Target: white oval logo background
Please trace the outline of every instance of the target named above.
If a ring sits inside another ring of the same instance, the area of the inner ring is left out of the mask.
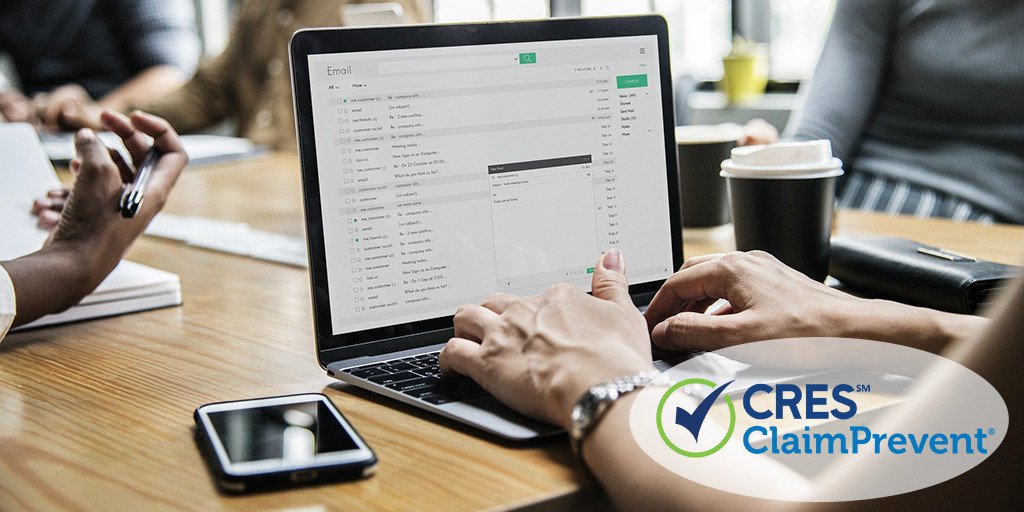
[[[750,343],[696,356],[666,372],[679,384],[669,393],[669,388],[653,386],[640,390],[630,413],[631,432],[644,452],[662,466],[687,479],[725,491],[758,498],[791,501],[853,501],[901,494],[941,483],[967,471],[995,452],[1008,430],[1008,411],[1002,397],[986,380],[964,366],[940,356],[904,346],[872,341],[829,338],[800,338]],[[750,409],[766,419],[752,418],[745,407],[745,394],[755,385],[761,385],[750,397]],[[843,420],[849,401],[856,402],[856,413]],[[828,418],[807,419],[808,412],[819,416],[826,412]],[[808,409],[808,395],[815,403]]]

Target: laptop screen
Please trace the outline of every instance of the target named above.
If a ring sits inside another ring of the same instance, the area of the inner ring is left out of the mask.
[[[307,55],[331,327],[334,336],[452,315],[459,304],[476,303],[495,292],[535,296],[558,282],[570,282],[589,292],[595,262],[602,251],[615,246],[624,252],[630,284],[664,280],[674,272],[662,84],[657,35],[633,36],[319,54]]]
[[[536,296],[561,281],[589,290],[595,262],[602,251],[615,246],[626,254],[631,284],[665,280],[673,271],[662,110],[656,36],[629,37],[309,55],[310,79],[333,331],[337,335],[449,315],[462,303],[477,302],[496,292]]]

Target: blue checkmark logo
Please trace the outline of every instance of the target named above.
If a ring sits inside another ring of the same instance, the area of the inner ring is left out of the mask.
[[[735,427],[736,419],[735,409],[731,399],[726,394],[723,398],[728,408],[730,416],[729,424],[725,436],[712,447],[701,451],[687,450],[680,447],[675,443],[668,434],[662,419],[667,401],[676,392],[684,392],[680,389],[688,385],[699,385],[711,388],[712,392],[691,412],[677,406],[675,413],[675,419],[674,424],[682,427],[691,434],[695,442],[699,441],[699,433],[712,407],[721,396],[725,390],[733,381],[728,382],[720,386],[706,379],[692,378],[677,383],[668,389],[661,399],[657,411],[657,427],[663,441],[675,452],[688,457],[700,458],[710,455],[720,450],[730,439]]]
[[[704,399],[692,413],[682,408],[678,407],[676,409],[675,423],[680,426],[686,429],[692,434],[695,441],[698,441],[699,433],[706,417],[712,406],[727,386],[734,381],[731,381],[718,387]]]

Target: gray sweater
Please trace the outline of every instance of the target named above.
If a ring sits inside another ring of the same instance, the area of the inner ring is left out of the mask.
[[[867,173],[932,189],[971,202],[1007,221],[1024,224],[1024,0],[839,0],[828,39],[808,91],[805,106],[790,125],[795,140],[830,139],[838,157],[845,161],[847,173]]]
[[[194,71],[199,57],[199,40],[196,33],[193,0],[0,0],[0,53],[7,53],[15,65],[23,91],[28,95],[51,90],[64,84],[77,83],[86,89],[93,98],[101,98],[147,68],[160,65],[175,66],[187,77]]]

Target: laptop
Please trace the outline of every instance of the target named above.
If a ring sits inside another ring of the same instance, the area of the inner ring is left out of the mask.
[[[558,433],[558,429],[528,419],[508,409],[467,379],[440,378],[437,355],[452,335],[453,313],[461,303],[478,303],[494,292],[536,296],[557,282],[569,282],[589,292],[595,262],[602,251],[615,246],[626,253],[631,294],[638,307],[643,306],[683,261],[667,27],[659,15],[515,22],[301,30],[292,37],[290,51],[318,360],[329,376],[514,441]]]

